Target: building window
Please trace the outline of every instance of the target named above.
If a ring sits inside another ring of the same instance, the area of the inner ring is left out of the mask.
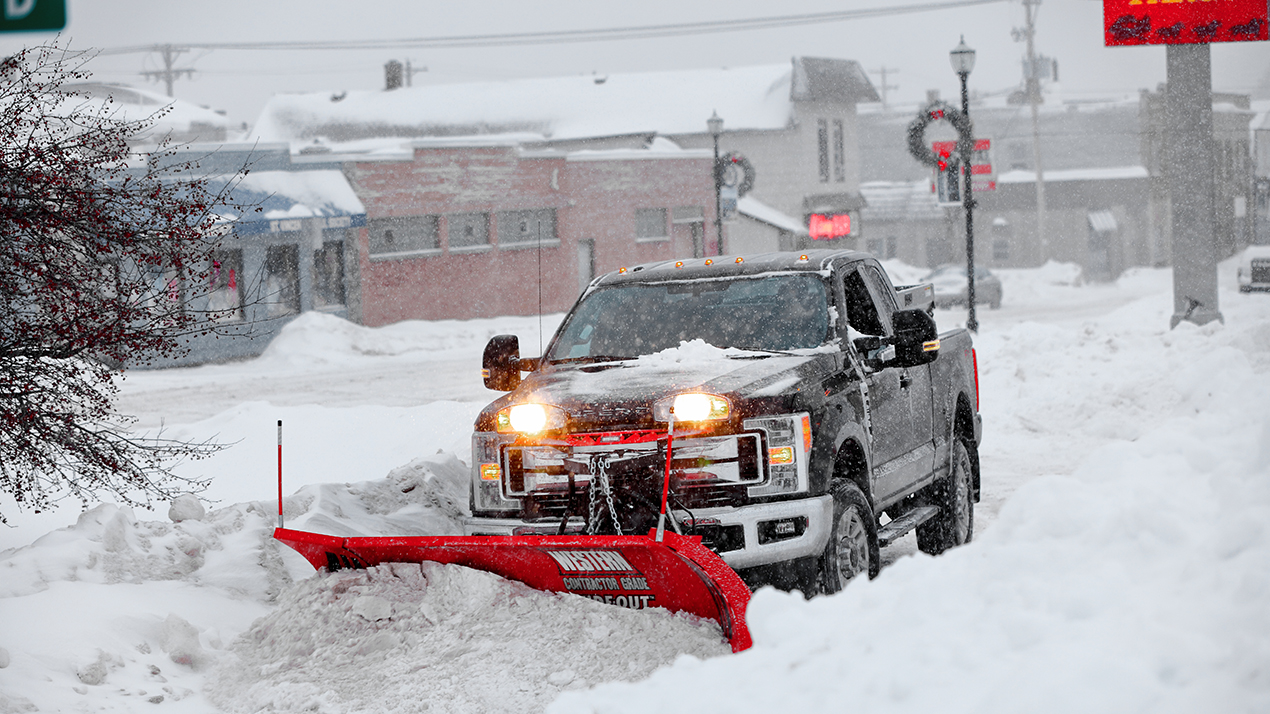
[[[830,177],[829,139],[828,122],[821,118],[818,122],[818,156],[819,178],[820,182],[828,182]]]
[[[450,250],[460,250],[485,247],[489,245],[489,213],[469,213],[453,214],[448,217],[448,241]]]
[[[635,210],[635,235],[637,241],[655,241],[668,239],[667,219],[669,214],[666,208],[640,208]]]
[[[846,178],[845,167],[844,123],[840,118],[833,121],[833,173],[835,182],[845,182]]]
[[[323,243],[322,248],[313,252],[313,301],[315,309],[331,308],[343,306],[345,302],[344,283],[344,241],[328,241]]]
[[[433,251],[439,249],[438,226],[437,215],[392,217],[372,219],[369,223],[369,252],[372,256]]]
[[[502,247],[510,247],[523,245],[532,246],[544,243],[555,243],[557,239],[556,232],[555,209],[529,210],[500,212],[496,214],[498,243]]]
[[[265,270],[265,290],[264,299],[266,306],[267,317],[277,317],[300,313],[299,260],[298,244],[269,246],[266,253]]]
[[[242,269],[242,252],[239,248],[229,250],[218,250],[213,253],[209,274],[208,310],[212,320],[223,322],[235,322],[243,320],[241,281]]]
[[[143,304],[157,314],[180,313],[184,311],[185,297],[183,283],[177,270],[173,268],[166,268],[159,266],[151,266],[147,268],[147,281],[151,287],[149,294],[143,298]]]
[[[991,232],[993,237],[992,248],[992,257],[994,262],[1002,262],[1010,260],[1010,248],[1011,226],[1006,218],[999,216],[993,219]]]

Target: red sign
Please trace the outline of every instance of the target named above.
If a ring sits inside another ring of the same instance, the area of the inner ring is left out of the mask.
[[[974,148],[971,158],[972,175],[992,175],[992,169],[989,152],[991,147],[989,139],[976,139]],[[935,153],[940,160],[939,170],[946,170],[945,162],[956,150],[956,141],[939,141],[931,143]]]
[[[1194,44],[1220,42],[1263,41],[1270,39],[1270,19],[1266,0],[1104,0],[1104,29],[1106,46],[1157,44]]]
[[[809,219],[809,234],[813,240],[831,240],[851,235],[851,220],[849,214],[834,214],[830,215],[812,214]]]

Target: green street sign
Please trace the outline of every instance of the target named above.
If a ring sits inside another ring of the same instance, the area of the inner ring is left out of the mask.
[[[0,15],[0,33],[32,31],[60,31],[66,26],[66,0],[0,0],[3,11]]]

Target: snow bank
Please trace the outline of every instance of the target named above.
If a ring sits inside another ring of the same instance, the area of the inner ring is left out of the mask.
[[[587,692],[565,694],[547,710],[555,713],[648,711],[667,701],[684,710],[837,712],[850,709],[896,712],[1253,712],[1270,710],[1270,494],[1270,313],[1263,304],[1232,298],[1223,305],[1229,325],[1167,327],[1169,304],[1155,297],[1073,327],[1024,322],[980,337],[979,360],[985,385],[985,492],[1009,474],[992,470],[994,443],[1037,437],[1029,475],[974,544],[934,559],[920,555],[900,559],[873,582],[854,583],[839,595],[804,602],[801,597],[768,590],[756,594],[747,617],[756,647],[738,656],[702,661],[684,659],[639,684],[606,684]],[[1070,475],[1044,471],[1049,452],[1065,450],[1079,464]]]
[[[133,711],[142,702],[175,704],[205,713],[210,707],[200,692],[234,639],[298,581],[313,576],[313,569],[302,557],[272,539],[277,501],[237,503],[199,516],[188,505],[173,509],[180,522],[139,520],[132,510],[105,503],[83,514],[75,525],[54,531],[25,547],[0,552],[0,646],[8,652],[9,665],[0,670],[0,712],[47,710]],[[283,501],[288,524],[334,534],[377,532],[432,534],[457,533],[466,502],[467,467],[449,454],[415,460],[381,479],[353,484],[327,484],[304,487]]]
[[[659,611],[634,611],[609,606],[577,596],[544,593],[492,575],[447,564],[388,564],[367,570],[317,575],[285,593],[275,610],[255,623],[232,647],[233,657],[208,680],[207,697],[229,712],[283,711],[466,712],[538,711],[562,690],[582,688],[596,682],[639,679],[685,652],[701,658],[728,652],[717,625]]]
[[[408,320],[377,328],[368,328],[325,313],[309,311],[287,324],[255,363],[255,368],[336,366],[359,360],[388,357],[414,357],[420,359],[438,359],[475,356],[478,368],[481,351],[492,336],[510,332],[521,337],[522,352],[527,355],[537,351],[540,337],[544,345],[563,319],[563,313],[543,316],[541,335],[538,317],[506,318],[495,320],[452,320],[434,321]]]

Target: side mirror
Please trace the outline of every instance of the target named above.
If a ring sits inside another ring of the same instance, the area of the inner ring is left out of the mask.
[[[484,350],[482,364],[482,377],[486,388],[499,391],[513,391],[521,381],[521,363],[518,337],[514,335],[497,335],[490,339]]]
[[[892,366],[905,367],[915,367],[933,362],[938,356],[940,342],[935,321],[926,311],[919,309],[895,312],[892,318],[895,335],[893,339],[896,353]]]

